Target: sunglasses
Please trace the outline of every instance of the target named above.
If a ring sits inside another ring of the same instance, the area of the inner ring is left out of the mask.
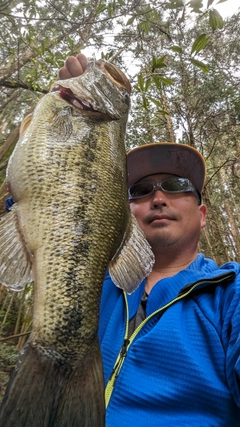
[[[153,194],[159,189],[165,192],[172,193],[193,192],[196,196],[201,205],[201,196],[192,184],[187,178],[176,177],[170,178],[162,182],[154,184],[148,182],[138,183],[133,185],[129,187],[128,192],[129,201],[133,200],[143,198]]]

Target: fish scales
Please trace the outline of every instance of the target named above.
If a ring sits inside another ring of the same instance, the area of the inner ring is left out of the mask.
[[[31,123],[20,139],[9,161],[7,177],[15,204],[2,225],[16,224],[12,227],[21,237],[21,246],[24,250],[22,272],[16,269],[15,283],[10,283],[7,272],[11,270],[12,257],[9,252],[0,266],[0,278],[13,287],[26,280],[28,268],[32,270],[34,282],[34,299],[32,333],[20,356],[18,365],[9,383],[0,412],[0,425],[7,427],[51,427],[104,427],[104,385],[101,357],[97,335],[102,283],[109,261],[120,253],[129,230],[136,226],[129,212],[126,194],[126,155],[124,145],[124,137],[129,107],[129,84],[117,69],[101,62],[91,64],[83,75],[77,78],[58,82],[53,91],[43,97],[36,108]],[[141,279],[148,273],[153,262],[152,254],[140,230],[139,246],[147,248],[142,255],[146,263],[146,269],[140,273]],[[0,224],[0,236],[5,237]],[[134,243],[130,252],[137,248]]]

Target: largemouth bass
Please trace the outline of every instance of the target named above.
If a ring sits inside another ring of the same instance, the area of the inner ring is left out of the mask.
[[[150,248],[129,210],[127,199],[126,174],[126,157],[124,145],[124,137],[129,107],[130,85],[125,75],[114,66],[101,60],[90,62],[84,74],[75,78],[56,82],[51,92],[42,98],[35,110],[31,122],[19,140],[9,161],[7,172],[7,181],[15,203],[10,212],[0,219],[0,281],[15,290],[22,289],[26,283],[34,279],[34,300],[32,332],[27,343],[21,352],[17,366],[9,382],[0,411],[0,426],[8,427],[103,427],[105,423],[104,385],[101,355],[97,336],[101,290],[106,270],[108,266],[114,282],[130,294],[151,270],[154,259]]]

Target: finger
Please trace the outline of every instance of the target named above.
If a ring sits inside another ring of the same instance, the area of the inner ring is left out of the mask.
[[[61,79],[62,80],[71,78],[72,76],[66,67],[63,67],[59,70],[57,79]]]
[[[58,73],[58,79],[67,79],[81,75],[85,70],[87,66],[88,61],[85,55],[81,53],[77,54],[76,57],[72,56],[71,56],[66,59],[64,67],[61,68]]]
[[[80,63],[83,70],[84,71],[85,71],[88,63],[88,61],[85,55],[81,53],[80,53],[76,55],[76,57],[79,62]]]
[[[66,60],[65,62],[65,66],[68,70],[72,77],[76,77],[82,74],[83,74],[84,71],[82,66],[78,59],[77,58],[73,56],[69,56]]]

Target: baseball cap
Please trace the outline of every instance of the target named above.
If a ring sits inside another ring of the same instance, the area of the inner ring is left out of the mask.
[[[203,156],[194,148],[184,144],[162,142],[160,143],[147,144],[132,149],[128,152],[127,157],[128,183],[129,187],[137,182],[144,177],[155,174],[163,173],[176,175],[185,178],[187,177],[201,195],[204,186],[206,166]]]

